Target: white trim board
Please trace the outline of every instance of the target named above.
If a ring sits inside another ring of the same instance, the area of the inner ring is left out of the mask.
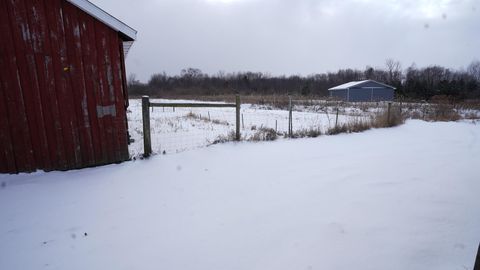
[[[86,0],[66,0],[71,3],[85,12],[104,23],[113,29],[121,33],[132,40],[133,42],[136,38],[137,31],[127,25],[111,15],[105,11],[94,4]]]

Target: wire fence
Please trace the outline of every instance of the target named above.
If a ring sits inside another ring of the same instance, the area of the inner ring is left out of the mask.
[[[162,106],[149,108],[150,126],[150,141],[152,154],[170,154],[207,146],[218,143],[237,139],[246,140],[257,140],[260,133],[268,131],[276,136],[292,137],[301,136],[297,134],[326,134],[331,129],[339,125],[355,122],[367,121],[380,112],[388,110],[388,102],[354,103],[348,103],[324,101],[291,100],[290,104],[286,109],[279,109],[269,106],[242,104],[237,116],[235,105],[230,103],[230,107],[174,107]],[[144,152],[144,136],[142,116],[142,106],[140,100],[131,100],[128,116],[131,139],[130,152],[133,157],[141,156]],[[197,101],[152,99],[150,104],[185,103],[201,103]],[[391,110],[413,110],[405,105],[397,104]],[[412,109],[425,114],[426,106],[418,106]],[[237,119],[240,138],[236,136]],[[222,101],[208,104],[221,104],[225,105]]]
[[[231,109],[204,110],[203,108],[169,108],[151,108],[152,112],[151,120],[152,148],[155,153],[176,153],[212,144],[218,139],[235,131],[235,111]]]

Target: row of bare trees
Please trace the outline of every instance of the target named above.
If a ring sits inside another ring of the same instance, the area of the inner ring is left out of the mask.
[[[305,76],[294,75],[290,76],[272,76],[268,74],[259,72],[246,72],[228,73],[220,72],[214,75],[205,74],[200,69],[192,68],[183,69],[179,75],[170,76],[165,73],[153,74],[147,83],[140,83],[132,73],[128,79],[128,88],[131,96],[147,95],[169,97],[188,95],[218,95],[238,93],[245,95],[256,94],[260,95],[277,94],[294,94],[308,96],[328,96],[328,88],[347,82],[370,79],[389,84],[397,88],[396,94],[398,98],[421,99],[429,99],[437,95],[447,96],[457,99],[475,99],[480,98],[480,60],[472,61],[466,70],[454,70],[436,65],[420,68],[414,64],[403,70],[400,62],[388,58],[384,68],[375,68],[367,66],[364,70],[352,69],[342,69],[335,72],[322,73]]]

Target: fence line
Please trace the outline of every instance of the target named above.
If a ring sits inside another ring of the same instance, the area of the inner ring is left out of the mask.
[[[286,138],[312,136],[316,134],[327,134],[331,131],[343,128],[350,124],[368,124],[374,120],[383,118],[388,125],[396,119],[399,114],[410,115],[416,114],[416,118],[426,117],[425,111],[433,110],[433,105],[383,102],[367,103],[338,103],[315,101],[306,102],[288,97],[287,103],[281,109],[267,105],[243,104],[240,112],[240,105],[239,98],[233,103],[215,103],[174,100],[154,100],[144,96],[141,102],[136,103],[138,117],[130,122],[131,134],[135,134],[137,143],[132,148],[137,155],[149,156],[153,153],[171,153],[233,140],[249,140],[254,141],[266,134],[273,134]]]
[[[235,138],[238,142],[241,136],[240,131],[240,109],[241,105],[240,98],[237,94],[235,103],[166,103],[150,102],[149,96],[142,96],[142,112],[143,134],[144,152],[143,156],[146,157],[150,156],[152,152],[151,136],[150,121],[150,108],[159,107],[166,108],[164,107],[181,108],[228,108],[228,107],[236,109],[236,127]]]

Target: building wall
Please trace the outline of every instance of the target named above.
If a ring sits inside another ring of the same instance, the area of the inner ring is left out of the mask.
[[[394,90],[390,88],[350,88],[349,90],[345,89],[346,90],[330,90],[330,97],[336,98],[341,100],[353,102],[358,102],[381,101],[392,101],[394,97]]]
[[[129,158],[127,139],[125,76],[122,43],[118,33],[64,0],[20,0],[14,1],[0,0],[0,33],[2,37],[0,47],[0,172],[28,172],[38,169],[47,170],[65,170],[122,161]]]
[[[331,97],[335,99],[342,100],[347,100],[347,91],[346,89],[344,90],[330,90],[329,92]]]
[[[394,97],[394,89],[388,88],[380,88],[378,89],[373,89],[373,95],[372,97],[373,101],[393,101]]]

